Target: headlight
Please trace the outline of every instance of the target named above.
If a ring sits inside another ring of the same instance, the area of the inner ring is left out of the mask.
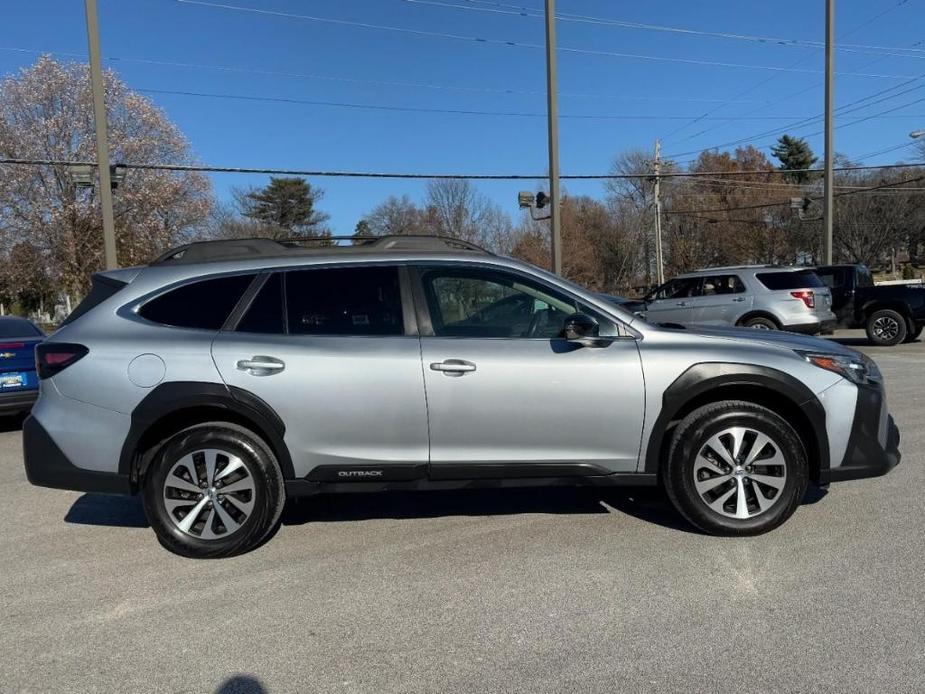
[[[821,353],[798,351],[801,356],[813,365],[836,373],[857,384],[879,383],[881,379],[879,370],[873,360],[859,353],[855,356],[850,356],[838,354]]]

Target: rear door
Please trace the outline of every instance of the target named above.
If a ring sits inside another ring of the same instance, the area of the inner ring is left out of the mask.
[[[421,313],[421,344],[431,437],[431,475],[435,478],[483,476],[565,476],[606,471],[636,471],[645,403],[642,369],[636,341],[605,316],[596,315],[602,334],[615,337],[606,347],[594,348],[570,344],[560,337],[566,317],[577,310],[593,314],[593,310],[532,277],[509,269],[449,266],[421,267],[416,299]]]
[[[652,299],[647,302],[645,312],[646,318],[652,322],[659,323],[671,322],[683,324],[693,322],[693,304],[692,299],[699,291],[701,279],[697,277],[689,278],[674,278],[657,289]]]
[[[370,475],[392,476],[376,472],[390,465],[425,465],[428,454],[427,420],[419,346],[405,270],[395,265],[368,264],[348,266],[326,266],[271,272],[232,330],[223,330],[214,341],[212,351],[217,368],[226,384],[244,389],[264,400],[283,420],[296,474],[301,477],[322,465],[313,477],[330,480],[349,479],[342,472],[374,467]]]
[[[697,295],[690,300],[692,307],[692,321],[697,324],[716,325],[735,325],[738,319],[751,307],[752,297],[746,293],[746,289],[741,279],[735,274],[726,273],[714,275],[704,276]]]

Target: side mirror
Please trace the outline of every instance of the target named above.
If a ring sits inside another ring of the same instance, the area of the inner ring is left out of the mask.
[[[586,314],[580,313],[574,313],[566,318],[564,326],[563,335],[567,341],[589,347],[603,347],[610,343],[611,339],[599,337],[600,326],[594,319]]]

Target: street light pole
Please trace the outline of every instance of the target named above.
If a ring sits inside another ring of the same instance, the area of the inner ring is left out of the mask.
[[[89,49],[91,86],[93,101],[99,182],[98,192],[100,197],[103,226],[104,256],[106,269],[113,269],[118,267],[114,225],[113,201],[109,157],[109,150],[103,79],[101,67],[98,12],[96,0],[85,0],[86,19]]]
[[[824,251],[825,263],[830,266],[833,262],[834,190],[834,130],[833,126],[834,110],[834,31],[835,13],[834,0],[826,0],[825,83],[825,119],[824,136],[825,142],[823,215],[824,225]]]
[[[545,0],[546,38],[548,143],[550,199],[550,216],[552,267],[554,273],[561,274],[562,267],[560,191],[559,170],[558,133],[557,78],[555,20],[555,0]]]

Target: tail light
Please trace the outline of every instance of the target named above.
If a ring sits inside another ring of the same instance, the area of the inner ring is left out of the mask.
[[[39,378],[44,379],[51,377],[83,358],[89,351],[87,347],[79,344],[46,342],[36,346],[36,368]]]
[[[802,300],[808,308],[815,308],[815,296],[813,291],[804,290],[802,291],[792,291],[791,296],[798,299]]]

